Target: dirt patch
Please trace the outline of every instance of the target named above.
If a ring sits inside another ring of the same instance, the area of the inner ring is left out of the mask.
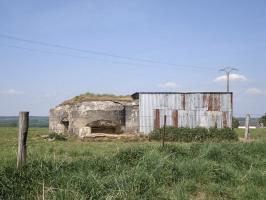
[[[111,141],[115,140],[128,141],[144,141],[148,140],[148,137],[145,137],[141,135],[137,134],[125,133],[121,134],[99,133],[94,133],[87,135],[80,140],[85,141]]]
[[[240,142],[244,142],[248,143],[249,142],[254,142],[256,140],[251,138],[247,140],[244,138],[240,137],[239,140]]]

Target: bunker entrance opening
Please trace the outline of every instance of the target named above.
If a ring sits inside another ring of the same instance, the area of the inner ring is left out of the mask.
[[[114,134],[119,132],[119,126],[115,124],[111,121],[107,120],[96,120],[98,121],[94,121],[88,124],[87,126],[91,127],[91,133],[107,133]]]
[[[116,128],[114,127],[91,127],[91,132],[94,133],[116,133]]]
[[[64,127],[64,131],[67,132],[69,129],[69,121],[61,121],[61,123],[62,123]]]

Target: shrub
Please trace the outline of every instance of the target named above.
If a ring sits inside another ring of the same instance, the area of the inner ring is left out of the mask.
[[[198,142],[203,142],[207,140],[219,141],[222,140],[238,140],[237,134],[232,129],[228,128],[220,129],[214,128],[210,128],[210,129],[198,127],[199,128],[182,128],[170,127],[166,127],[165,134],[165,140],[168,141],[189,142],[195,142],[200,141]],[[162,138],[163,132],[163,128],[161,128],[155,130],[151,132],[151,139],[159,140]]]
[[[239,120],[237,118],[233,117],[233,119],[232,124],[233,128],[238,128],[240,124]]]
[[[262,123],[264,127],[265,125],[266,127],[266,112],[264,116],[263,116],[259,119],[259,123]]]

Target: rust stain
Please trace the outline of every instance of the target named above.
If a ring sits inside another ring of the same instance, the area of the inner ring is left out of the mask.
[[[172,123],[174,127],[178,127],[178,110],[173,110],[172,115]]]
[[[223,117],[223,128],[227,128],[228,127],[227,122],[227,113],[225,112],[222,113]]]
[[[154,128],[160,128],[160,110],[158,109],[156,109],[155,112],[154,126]]]
[[[209,94],[208,99],[208,111],[213,111],[213,95],[211,94]]]
[[[214,97],[214,106],[213,111],[220,111],[221,109],[220,95],[219,94],[215,94]]]
[[[181,94],[182,102],[181,103],[183,111],[184,110],[186,109],[186,98],[185,94]]]
[[[221,106],[220,95],[218,94],[210,94],[208,100],[208,111],[219,111],[221,110]]]

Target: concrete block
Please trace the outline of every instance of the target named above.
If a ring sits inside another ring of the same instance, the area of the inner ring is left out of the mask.
[[[79,138],[83,138],[90,135],[91,133],[91,127],[81,127],[79,130],[79,136],[78,134]]]

